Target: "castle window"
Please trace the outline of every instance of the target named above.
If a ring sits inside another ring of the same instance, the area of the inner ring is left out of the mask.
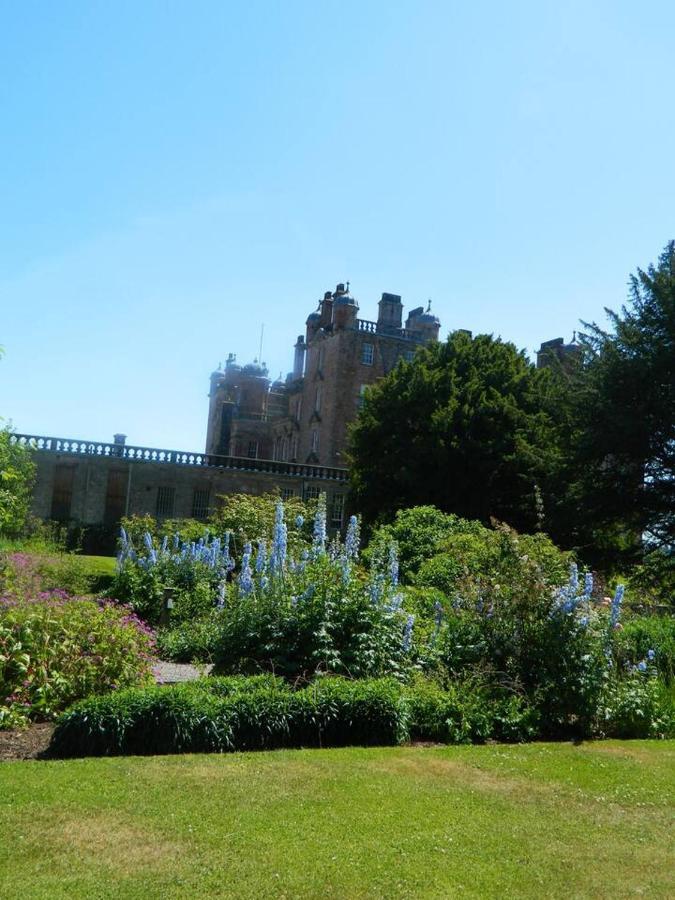
[[[281,499],[285,501],[293,498],[297,495],[293,488],[281,488]]]
[[[294,435],[291,442],[291,453],[290,451],[291,460],[296,460],[298,455],[298,439],[297,435]]]
[[[404,357],[407,362],[412,362],[415,356],[415,351],[413,350],[406,350],[404,353]]]
[[[344,495],[340,494],[333,496],[331,511],[331,525],[337,528],[341,528],[343,523],[344,507]]]
[[[317,385],[315,395],[315,401],[314,408],[315,412],[319,413],[321,409],[321,385]]]
[[[59,464],[55,466],[54,475],[51,512],[51,518],[56,521],[67,521],[71,516],[71,510],[75,470],[75,466],[67,464]]]
[[[208,513],[209,499],[209,488],[204,489],[198,488],[193,491],[192,508],[192,518],[202,520],[206,518]]]
[[[258,442],[254,440],[250,440],[248,444],[248,449],[247,454],[248,458],[253,459],[257,459],[258,455]]]
[[[365,398],[365,393],[368,386],[367,384],[360,385],[359,394],[357,400],[357,408],[360,410],[363,406]]]
[[[317,368],[319,372],[323,369],[324,361],[324,351],[325,347],[321,346],[318,352],[318,361]]]
[[[318,452],[319,446],[319,433],[318,429],[313,429],[311,433],[311,448],[312,452]]]
[[[367,365],[373,365],[374,357],[374,345],[371,343],[363,343],[361,353],[361,360],[362,364]]]
[[[318,499],[320,495],[321,490],[319,486],[313,485],[305,485],[303,491],[303,498],[305,501]]]
[[[174,515],[175,493],[175,488],[172,486],[161,486],[157,488],[156,513],[157,517],[171,517]]]

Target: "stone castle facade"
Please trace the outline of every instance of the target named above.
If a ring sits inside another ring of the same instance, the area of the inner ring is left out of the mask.
[[[125,435],[116,435],[112,443],[18,434],[13,439],[32,448],[38,469],[31,510],[36,517],[100,531],[111,538],[98,549],[111,549],[121,516],[150,514],[159,518],[207,518],[221,496],[241,492],[260,494],[278,491],[282,497],[300,496],[308,500],[326,494],[331,528],[342,528],[348,500],[347,442],[349,425],[358,413],[365,389],[392,370],[400,359],[411,360],[419,347],[439,339],[440,321],[422,306],[409,311],[404,324],[401,296],[383,292],[376,320],[360,319],[358,302],[343,283],[326,292],[295,342],[293,369],[284,380],[271,381],[263,363],[239,365],[233,355],[211,375],[205,452],[195,452],[127,445]],[[537,366],[570,366],[581,350],[574,340],[569,344],[558,338],[543,343],[537,354]]]
[[[358,413],[365,388],[389,372],[401,358],[410,360],[419,346],[438,339],[440,327],[438,318],[422,307],[411,310],[403,325],[403,307],[400,295],[383,293],[379,302],[377,321],[359,318],[359,305],[345,284],[339,283],[334,292],[326,291],[317,309],[307,317],[305,335],[299,335],[295,344],[293,369],[283,381],[270,382],[265,366],[259,363],[240,366],[232,354],[224,366],[211,374],[206,449],[206,455],[243,457],[338,467],[344,467],[348,425]]]

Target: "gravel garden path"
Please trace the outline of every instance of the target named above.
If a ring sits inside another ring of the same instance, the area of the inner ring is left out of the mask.
[[[212,665],[204,665],[199,667],[189,664],[183,664],[165,661],[160,660],[153,668],[157,682],[160,684],[170,684],[186,682],[196,680],[211,673]]]

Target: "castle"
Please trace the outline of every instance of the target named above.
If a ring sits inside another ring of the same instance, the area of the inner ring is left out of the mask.
[[[401,296],[384,292],[379,302],[377,320],[360,319],[358,302],[343,283],[326,292],[295,342],[293,369],[284,380],[271,381],[262,362],[240,366],[232,353],[224,366],[211,374],[205,452],[128,446],[125,435],[116,435],[112,443],[18,434],[12,439],[33,448],[37,471],[31,510],[35,517],[85,527],[85,533],[100,534],[99,544],[85,548],[99,553],[114,546],[114,536],[121,516],[150,514],[159,518],[207,518],[220,496],[240,492],[258,494],[275,491],[285,498],[298,495],[308,500],[326,493],[330,527],[343,527],[348,491],[348,474],[345,455],[349,424],[357,415],[366,387],[390,372],[400,359],[411,360],[419,347],[439,339],[440,321],[428,308],[411,309],[404,324]],[[569,365],[581,349],[558,338],[542,344],[537,357],[537,366]]]
[[[344,466],[348,424],[356,417],[366,387],[388,373],[401,358],[411,360],[418,346],[438,339],[440,323],[437,317],[420,307],[411,310],[403,327],[403,307],[400,295],[382,293],[376,322],[358,318],[359,306],[346,284],[339,283],[334,292],[326,291],[317,309],[307,317],[305,335],[299,335],[295,344],[293,369],[283,381],[270,382],[266,368],[258,362],[243,366],[238,365],[234,355],[230,355],[224,368],[211,373],[206,455],[263,458],[279,461],[311,463],[337,467]]]

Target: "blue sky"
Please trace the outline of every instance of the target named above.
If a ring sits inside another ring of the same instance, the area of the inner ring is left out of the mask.
[[[121,430],[133,444],[200,449],[204,444],[209,372],[233,350],[243,362],[257,355],[261,323],[265,325],[264,357],[273,376],[292,367],[292,343],[324,290],[349,279],[364,318],[374,318],[381,291],[401,293],[408,308],[431,299],[445,331],[458,327],[501,335],[532,352],[544,338],[570,336],[579,319],[603,319],[603,306],[620,307],[630,272],[651,262],[675,232],[674,4],[667,2],[344,2],[123,1],[0,2],[0,345],[0,412],[18,431],[102,440]]]

